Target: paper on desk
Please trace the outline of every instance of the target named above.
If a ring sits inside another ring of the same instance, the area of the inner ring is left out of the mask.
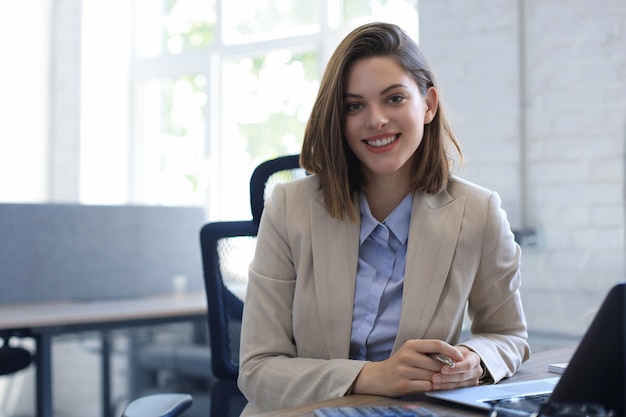
[[[568,362],[563,362],[565,363],[559,363],[549,364],[548,367],[548,371],[553,373],[562,374],[567,366]]]

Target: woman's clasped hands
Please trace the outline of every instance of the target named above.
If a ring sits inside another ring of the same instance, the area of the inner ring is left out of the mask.
[[[386,360],[378,362],[370,362],[366,364],[357,378],[352,389],[352,394],[370,394],[396,397],[434,390],[444,390],[478,385],[479,379],[483,374],[480,357],[474,352],[463,345],[455,346],[450,345],[440,340],[408,340],[390,357]],[[454,366],[448,366],[430,356],[433,354],[440,354],[452,359]]]

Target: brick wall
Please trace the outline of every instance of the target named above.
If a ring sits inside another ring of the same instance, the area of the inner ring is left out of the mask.
[[[626,5],[623,0],[604,0],[602,4],[581,0],[420,0],[420,43],[440,79],[467,156],[462,176],[499,192],[514,228],[531,227],[539,231],[540,242],[537,248],[523,248],[523,296],[531,332],[579,335],[585,330],[597,306],[612,285],[625,277],[624,148],[626,133]]]

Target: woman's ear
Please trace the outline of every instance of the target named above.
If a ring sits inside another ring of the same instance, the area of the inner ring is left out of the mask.
[[[436,115],[438,107],[438,93],[435,87],[431,87],[427,89],[426,96],[425,95],[426,111],[424,117],[424,124],[428,124],[433,120]]]

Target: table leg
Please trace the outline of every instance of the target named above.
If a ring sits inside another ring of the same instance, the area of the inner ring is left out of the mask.
[[[101,370],[102,374],[101,377],[102,413],[102,417],[113,417],[111,402],[111,365],[110,361],[111,345],[111,332],[106,330],[101,332]]]
[[[36,415],[40,417],[52,417],[53,413],[52,384],[52,369],[51,346],[51,335],[44,331],[35,335],[36,347],[35,357],[36,373]]]

